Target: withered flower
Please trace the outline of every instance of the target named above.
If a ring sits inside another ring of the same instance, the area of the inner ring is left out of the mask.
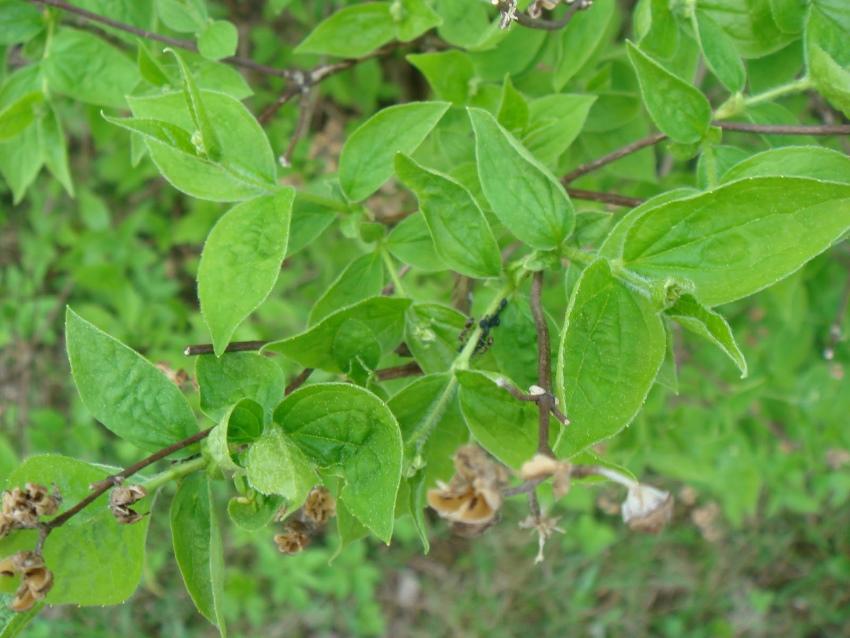
[[[505,468],[490,459],[482,449],[474,445],[467,445],[456,451],[454,462],[456,472],[449,484],[439,483],[437,488],[429,490],[427,494],[428,503],[442,517],[456,524],[455,529],[466,535],[471,532],[479,532],[488,527],[494,520],[503,500],[502,491],[508,480],[508,474]]]
[[[61,501],[61,496],[56,488],[50,493],[46,487],[28,482],[23,488],[17,487],[2,493],[2,507],[0,511],[0,537],[4,536],[14,529],[28,529],[35,528],[38,524],[40,516],[48,516],[54,514],[58,511]]]
[[[631,529],[642,532],[657,533],[671,520],[674,500],[670,493],[645,484],[635,483],[628,490],[628,495],[621,508],[623,521],[628,524]]]
[[[331,518],[336,515],[336,505],[334,497],[326,487],[322,486],[316,486],[310,492],[303,507],[303,516],[310,522],[317,526],[323,526]]]
[[[28,610],[45,597],[52,587],[53,583],[53,573],[47,569],[42,556],[34,552],[19,552],[0,561],[0,575],[9,577],[21,574],[21,583],[11,604],[11,608],[17,612],[23,612]]]
[[[553,476],[553,494],[557,500],[569,492],[571,481],[572,465],[566,461],[559,461],[545,454],[538,453],[528,461],[524,463],[520,470],[520,477],[526,481],[541,481]]]
[[[109,509],[119,524],[132,524],[142,519],[144,515],[139,513],[130,507],[147,495],[146,490],[140,485],[132,485],[115,487],[110,494],[110,498]]]
[[[544,559],[544,547],[547,540],[551,536],[556,532],[564,534],[564,530],[557,526],[558,518],[543,515],[539,516],[530,515],[518,524],[521,528],[533,530],[538,535],[538,552],[535,558],[535,563],[541,563]]]
[[[286,525],[282,534],[275,535],[274,541],[277,545],[280,552],[290,555],[297,554],[306,548],[309,544],[311,539],[307,525],[300,521],[296,520],[291,520]]]

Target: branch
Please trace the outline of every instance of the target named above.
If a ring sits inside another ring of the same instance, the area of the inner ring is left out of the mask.
[[[652,146],[666,139],[668,135],[661,133],[654,133],[644,138],[638,140],[597,159],[579,166],[562,178],[562,183],[566,185],[584,175],[616,161],[626,156],[650,146]]]
[[[265,345],[271,342],[255,340],[256,341],[250,341],[232,342],[226,347],[225,352],[239,352],[260,350]],[[187,346],[184,350],[184,356],[196,356],[201,355],[214,354],[214,349],[212,344],[197,344]]]
[[[850,134],[850,124],[840,125],[766,125],[736,122],[726,122],[716,121],[711,124],[724,130],[737,132],[761,134],[784,135],[813,135],[817,136],[840,135],[845,135]]]
[[[531,11],[516,13],[516,0],[499,0],[496,4],[502,16],[502,28],[507,28],[511,21],[515,20],[521,25],[527,28],[551,31],[556,31],[564,28],[578,11],[587,9],[592,6],[592,2],[585,0],[577,0],[571,4],[564,15],[560,19],[554,20],[550,20],[544,19],[531,15]]]
[[[416,361],[393,367],[385,368],[377,370],[374,373],[378,380],[383,381],[412,376],[422,375],[423,371]]]
[[[534,272],[531,291],[530,303],[537,333],[538,359],[538,384],[543,391],[537,399],[539,416],[538,439],[538,453],[553,457],[554,455],[549,444],[549,430],[551,409],[557,404],[552,392],[551,373],[551,351],[548,327],[542,305],[542,290],[544,275],[543,271]]]
[[[293,379],[285,388],[285,396],[287,396],[296,390],[308,380],[314,370],[313,368],[306,368]]]
[[[636,207],[643,203],[643,199],[625,196],[614,193],[606,193],[566,187],[566,190],[569,195],[574,198],[583,200],[594,201],[625,207]]]
[[[92,492],[64,513],[45,523],[41,528],[43,536],[40,542],[53,530],[63,525],[107,491],[148,466],[176,452],[192,445],[206,438],[214,428],[210,428],[177,442],[160,450],[119,472],[91,485]]]

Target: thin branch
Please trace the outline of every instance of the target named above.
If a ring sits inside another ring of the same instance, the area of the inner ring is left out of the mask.
[[[423,372],[419,364],[414,361],[406,364],[377,370],[374,372],[375,376],[378,380],[383,381],[412,376],[421,375]]]
[[[250,341],[232,342],[226,347],[225,352],[239,352],[260,350],[265,345],[271,342],[255,340],[256,341]],[[214,348],[212,344],[197,344],[187,346],[184,350],[184,356],[196,356],[201,355],[214,354]]]
[[[760,134],[783,135],[808,135],[821,136],[850,134],[850,124],[836,125],[765,125],[748,123],[715,121],[711,124],[724,130],[738,132]]]
[[[126,479],[152,464],[176,452],[192,445],[206,438],[213,429],[210,428],[177,442],[158,451],[119,472],[91,485],[91,493],[65,512],[44,524],[42,528],[44,532],[44,537],[53,530],[63,525],[93,502],[109,489],[118,485]]]
[[[287,147],[282,156],[282,163],[287,166],[291,165],[292,156],[299,141],[305,134],[309,128],[309,124],[312,117],[315,104],[315,97],[310,87],[302,92],[299,107],[299,114],[295,129],[291,137]]]
[[[548,327],[542,305],[542,290],[544,275],[543,271],[534,272],[532,284],[530,301],[537,334],[538,356],[538,384],[543,391],[537,400],[539,416],[538,439],[538,453],[553,457],[554,455],[549,444],[550,409],[555,405],[555,398],[552,393],[551,372],[551,351]]]
[[[287,396],[303,385],[310,377],[314,370],[313,368],[306,368],[293,379],[285,388],[285,396]]]
[[[258,118],[259,123],[264,124],[268,123],[277,112],[281,108],[293,98],[301,93],[302,89],[296,85],[288,86],[281,95],[260,114]]]
[[[624,157],[643,149],[654,145],[666,139],[668,135],[658,132],[656,132],[644,138],[631,143],[621,148],[615,150],[597,159],[579,166],[562,178],[562,183],[567,184],[588,173],[595,171]]]
[[[381,294],[383,296],[389,296],[393,295],[396,289],[396,285],[394,281],[391,281],[382,289]],[[401,279],[410,271],[411,267],[409,264],[403,264],[399,269],[397,274],[397,278]]]
[[[636,207],[643,203],[643,199],[625,196],[613,193],[605,193],[572,188],[567,187],[566,190],[571,197],[582,200],[595,201],[623,207]]]

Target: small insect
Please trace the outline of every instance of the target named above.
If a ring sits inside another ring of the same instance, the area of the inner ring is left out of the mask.
[[[478,323],[481,332],[475,347],[473,354],[483,354],[492,346],[494,339],[490,331],[499,326],[501,322],[500,315],[507,305],[507,299],[502,299],[499,304],[495,312],[491,315],[485,315]],[[462,351],[468,339],[471,330],[475,323],[473,318],[468,318],[464,327],[458,337],[461,343],[459,347],[458,352]]]

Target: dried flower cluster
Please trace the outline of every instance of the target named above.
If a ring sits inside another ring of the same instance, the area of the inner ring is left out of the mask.
[[[17,487],[3,493],[2,498],[2,510],[0,510],[0,538],[6,535],[11,531],[17,529],[31,529],[37,527],[41,516],[50,516],[57,512],[61,501],[61,497],[56,489],[51,492],[44,486],[27,482],[24,488]]]
[[[44,598],[50,590],[53,584],[53,574],[47,569],[42,556],[34,552],[19,552],[0,561],[0,575],[8,577],[21,575],[21,581],[11,605],[12,609],[17,612],[23,612],[32,608],[36,603]]]
[[[290,555],[298,553],[305,549],[309,544],[313,535],[323,527],[336,513],[336,502],[329,490],[323,486],[316,486],[310,491],[302,508],[290,519],[285,524],[283,532],[274,536],[274,541],[277,545],[280,552]]]
[[[144,515],[139,513],[130,507],[146,496],[147,494],[146,490],[140,485],[133,485],[129,486],[120,486],[113,489],[110,495],[109,509],[119,524],[132,524],[142,519]]]
[[[482,533],[494,523],[503,501],[502,491],[508,482],[509,476],[506,469],[494,461],[480,448],[474,445],[468,445],[459,449],[454,456],[455,474],[449,484],[439,483],[437,488],[429,490],[427,496],[428,503],[441,517],[451,521],[453,531],[461,535],[474,536]]]
[[[644,484],[635,483],[629,487],[627,498],[622,505],[621,510],[623,521],[628,524],[631,529],[642,532],[657,533],[668,524],[672,516],[674,498],[670,493]]]

